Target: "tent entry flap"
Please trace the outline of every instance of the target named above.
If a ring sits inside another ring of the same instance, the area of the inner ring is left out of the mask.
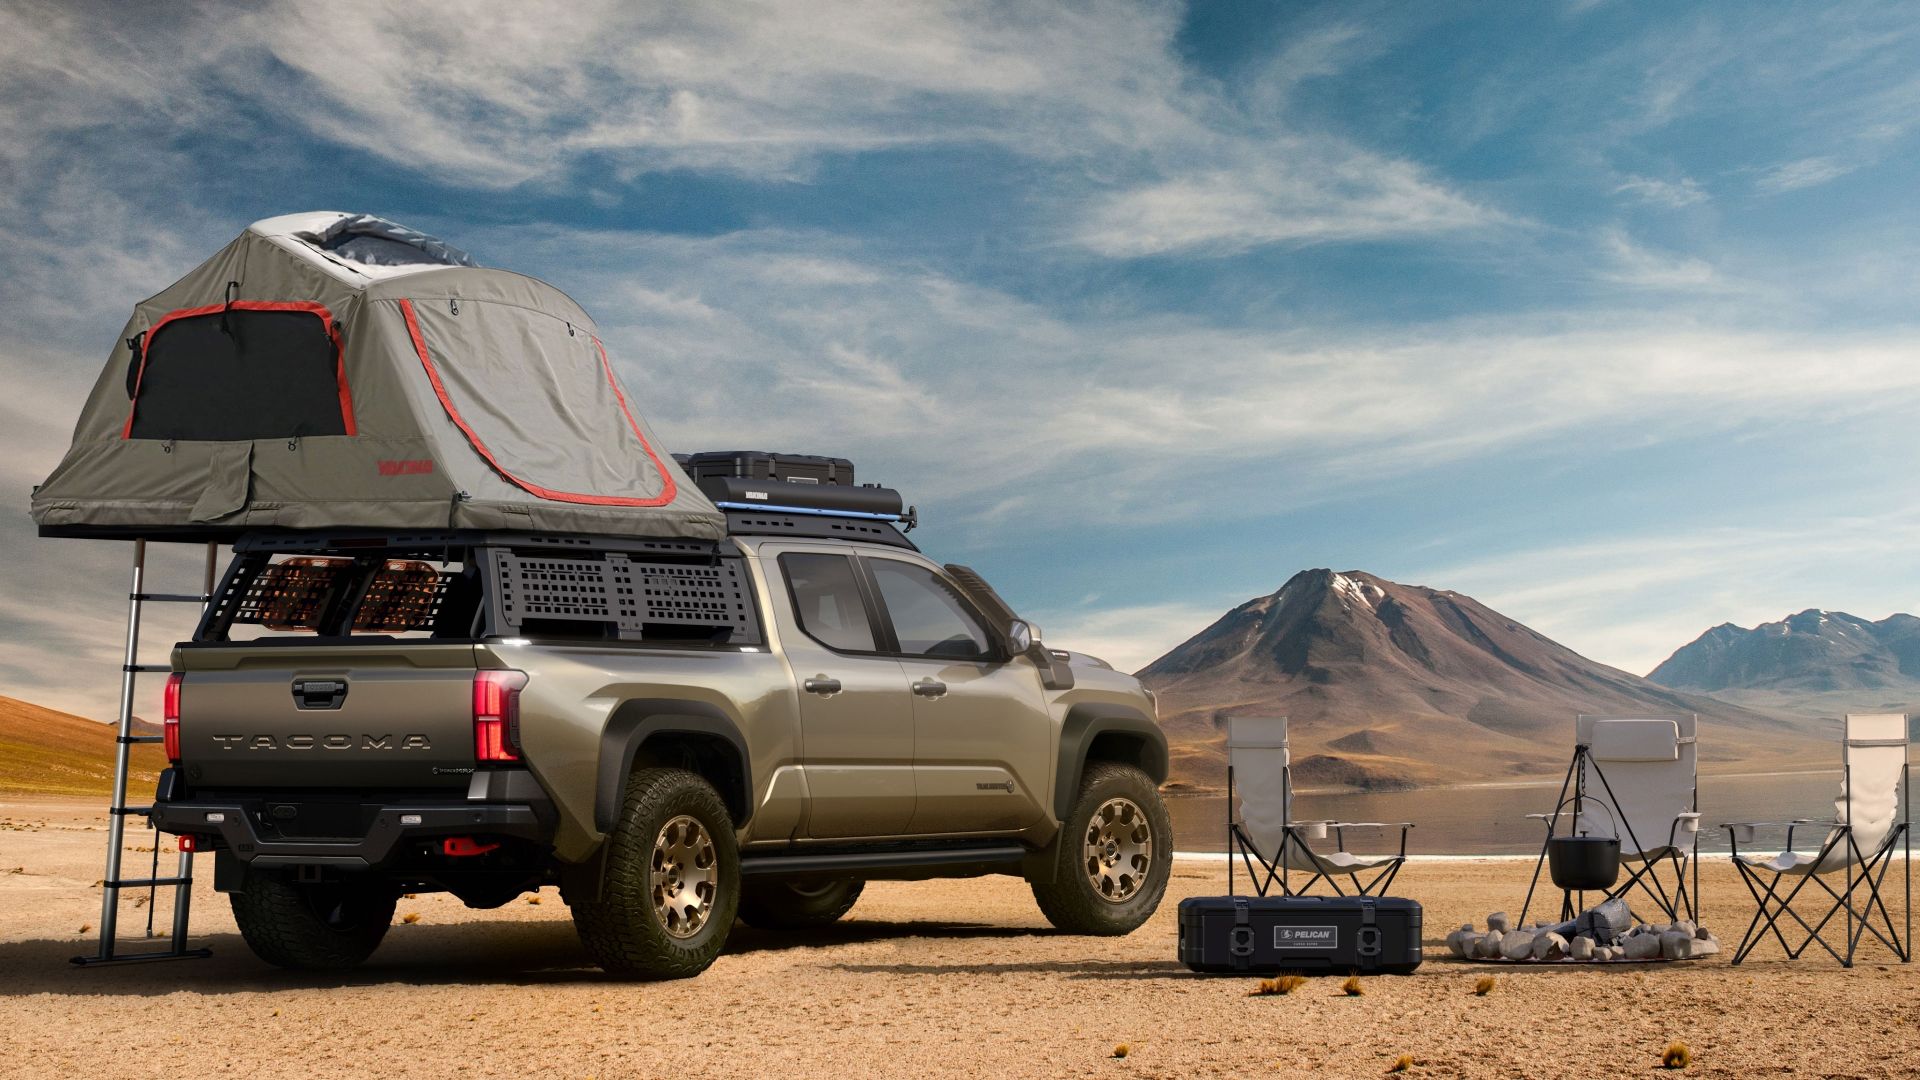
[[[207,482],[190,513],[190,520],[197,523],[215,522],[244,510],[248,505],[251,487],[253,446],[251,442],[222,443],[214,448],[208,469]]]

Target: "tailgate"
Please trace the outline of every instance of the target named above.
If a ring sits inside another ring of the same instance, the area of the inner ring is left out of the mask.
[[[176,651],[176,668],[186,673],[181,687],[179,732],[181,763],[191,786],[216,788],[465,789],[475,765],[473,706],[474,647],[469,644],[437,644],[316,646],[303,643],[284,645],[232,645],[184,647]]]

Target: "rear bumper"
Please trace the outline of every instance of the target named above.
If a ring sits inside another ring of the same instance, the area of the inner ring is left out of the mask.
[[[454,835],[517,838],[543,843],[551,838],[555,819],[553,806],[530,774],[517,769],[479,776],[467,799],[390,797],[343,801],[337,793],[321,800],[327,793],[295,791],[264,793],[195,792],[191,797],[176,797],[180,786],[169,769],[163,776],[148,819],[158,831],[217,838],[216,849],[255,867],[328,867],[341,870],[374,870],[397,860],[411,848],[410,842]],[[324,804],[336,816],[344,810],[363,825],[351,836],[291,837],[278,821],[298,822],[301,810]],[[293,808],[287,819],[275,818],[276,808]]]

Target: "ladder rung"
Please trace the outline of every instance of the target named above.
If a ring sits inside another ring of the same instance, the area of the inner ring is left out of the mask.
[[[81,967],[114,965],[193,958],[206,958],[212,956],[211,949],[204,948],[188,949],[181,948],[174,951],[127,954],[117,954],[109,956],[81,956],[72,958],[72,963]]]
[[[210,602],[212,596],[199,594],[157,593],[132,593],[130,599],[146,602],[179,603],[187,603],[204,604]]]
[[[123,671],[133,673],[169,673],[172,669],[170,664],[123,664]]]
[[[124,744],[145,744],[160,743],[165,741],[165,736],[161,735],[118,736],[117,741]]]
[[[191,885],[194,880],[190,877],[181,877],[119,879],[101,882],[103,888],[119,891],[128,889],[169,886]]]
[[[110,814],[125,816],[143,816],[151,811],[152,806],[131,806],[127,807],[109,807]]]

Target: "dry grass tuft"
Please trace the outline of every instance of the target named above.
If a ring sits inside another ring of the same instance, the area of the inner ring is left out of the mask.
[[[1271,979],[1261,979],[1255,989],[1249,992],[1248,996],[1287,995],[1306,983],[1305,977],[1295,974],[1284,974]]]
[[[419,913],[409,912],[402,916],[402,922],[409,925],[416,924],[420,919]]]
[[[1404,1054],[1397,1057],[1387,1070],[1388,1074],[1409,1072],[1415,1064],[1413,1056],[1409,1054]]]
[[[1111,1055],[1114,1059],[1123,1059],[1129,1056],[1131,1049],[1130,1043],[1121,1043],[1116,1045]]]
[[[540,896],[536,895],[530,896],[527,900],[528,905],[540,905],[542,901]]]
[[[92,923],[85,923],[79,928],[79,933],[84,935],[91,932],[93,928]]]
[[[1662,1056],[1662,1067],[1670,1070],[1687,1068],[1691,1064],[1692,1056],[1690,1049],[1683,1042],[1673,1041],[1668,1046]]]
[[[1365,990],[1359,975],[1350,975],[1341,986],[1341,990],[1345,995],[1355,997],[1364,995]]]
[[[1472,993],[1478,996],[1485,996],[1492,992],[1497,986],[1497,979],[1490,975],[1483,975],[1476,982]]]

